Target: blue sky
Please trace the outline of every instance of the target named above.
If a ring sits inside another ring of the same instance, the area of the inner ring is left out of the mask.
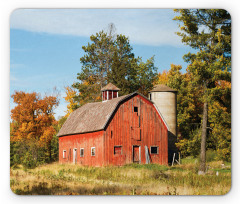
[[[41,93],[42,95],[52,93],[55,86],[61,94],[60,105],[55,111],[57,117],[65,115],[66,108],[66,104],[63,98],[64,94],[64,86],[70,86],[76,79],[78,72],[81,72],[81,65],[79,60],[84,54],[81,47],[88,44],[90,35],[107,28],[109,23],[114,23],[116,27],[116,32],[128,36],[134,52],[136,56],[142,57],[144,61],[155,54],[155,64],[159,72],[170,69],[170,63],[182,65],[184,70],[188,65],[183,61],[182,56],[192,50],[187,46],[182,45],[180,38],[174,33],[179,30],[177,22],[171,20],[176,14],[170,9],[20,9],[15,11],[11,14],[10,21],[10,94],[13,94],[15,90],[20,91],[32,92],[33,91]],[[11,98],[10,99],[10,110],[15,106]]]

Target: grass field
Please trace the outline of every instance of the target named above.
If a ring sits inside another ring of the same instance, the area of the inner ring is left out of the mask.
[[[176,165],[172,167],[153,164],[143,165],[135,164],[127,165],[120,167],[86,167],[70,164],[64,165],[56,163],[43,165],[33,169],[25,169],[21,165],[10,168],[10,187],[15,194],[22,195],[224,195],[231,189],[231,164],[222,162],[218,161],[208,163],[209,169],[206,175],[197,175],[198,165],[197,160],[191,159],[183,159],[181,165]]]

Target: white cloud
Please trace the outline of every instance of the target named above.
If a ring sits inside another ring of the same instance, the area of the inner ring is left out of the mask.
[[[158,46],[161,45],[167,45],[180,46],[181,44],[180,39],[174,32],[178,30],[177,23],[172,20],[174,15],[172,10],[168,9],[18,9],[13,12],[11,16],[10,23],[10,28],[21,29],[34,32],[43,32],[51,34],[57,34],[81,36],[89,37],[91,35],[107,27],[109,23],[114,23],[117,29],[117,33],[122,33],[130,37],[130,41],[137,44],[152,45]]]

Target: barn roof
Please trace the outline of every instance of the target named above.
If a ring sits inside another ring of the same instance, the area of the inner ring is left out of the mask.
[[[163,84],[158,84],[157,86],[156,84],[150,92],[177,92],[177,90],[175,90]]]
[[[57,135],[58,136],[88,132],[96,131],[99,130],[104,129],[104,127],[106,123],[115,109],[119,102],[123,100],[129,96],[130,95],[127,95],[116,98],[103,102],[99,102],[89,103],[84,105],[72,112],[66,121]]]
[[[101,91],[112,90],[114,90],[119,91],[120,89],[111,83],[108,83],[106,86],[101,89]]]
[[[126,99],[136,94],[140,95],[149,101],[154,104],[154,103],[144,96],[136,92],[133,93],[109,100],[108,101],[100,102],[89,103],[82,106],[71,113],[67,119],[58,133],[57,136],[61,136],[82,133],[91,132],[96,131],[103,130],[107,124],[110,118],[116,109],[118,105],[119,104]],[[161,114],[155,105],[154,105],[157,110],[158,111],[167,127],[168,129],[168,127]]]

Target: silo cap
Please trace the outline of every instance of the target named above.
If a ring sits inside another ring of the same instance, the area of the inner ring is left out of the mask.
[[[156,84],[150,92],[177,92],[177,90],[175,90],[169,87],[164,84],[158,84],[157,86]]]

